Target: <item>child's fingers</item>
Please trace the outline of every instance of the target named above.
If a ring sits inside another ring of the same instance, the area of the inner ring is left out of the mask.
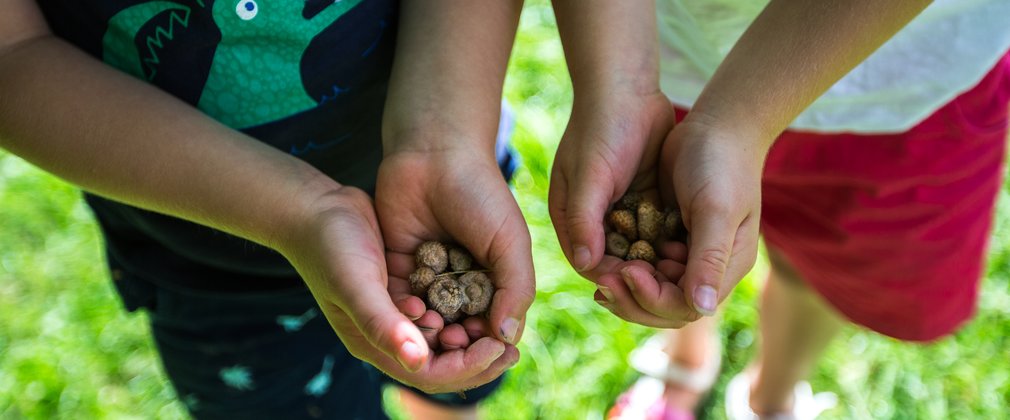
[[[677,283],[684,273],[686,268],[684,264],[670,259],[664,259],[656,263],[656,270],[672,282]]]
[[[567,173],[557,166],[552,173],[548,201],[550,214],[563,250],[575,271],[584,272],[595,267],[603,253],[603,215],[609,204],[610,190],[593,182],[572,182],[572,178],[581,179],[580,175]]]
[[[358,279],[350,285],[344,284],[343,288],[332,297],[338,301],[337,306],[347,314],[360,332],[371,345],[400,362],[403,367],[409,371],[416,371],[422,367],[429,358],[430,353],[427,341],[420,331],[400,310],[393,302],[386,285],[386,279],[380,278],[382,270],[368,270],[366,265],[346,265],[343,270],[338,270],[337,275],[344,279]]]
[[[607,298],[603,300],[597,299],[597,302],[619,317],[625,320],[647,326],[659,328],[680,328],[687,324],[685,320],[675,319],[669,319],[658,316],[642,308],[632,295],[619,275],[610,274],[600,277],[598,284],[600,292]]]
[[[438,349],[440,344],[438,337],[444,326],[444,322],[442,316],[433,310],[428,310],[417,320],[415,322],[424,337],[426,342],[431,349]]]
[[[594,281],[604,274],[612,273],[617,273],[621,267],[625,266],[628,262],[621,258],[609,255],[604,255],[601,259],[599,264],[596,265],[593,269],[580,273],[583,276],[593,281]]]
[[[514,346],[508,345],[494,338],[486,337],[470,344],[466,349],[459,349],[446,351],[433,357],[423,373],[425,381],[431,386],[421,385],[421,389],[429,393],[455,391],[472,388],[486,383],[501,375],[504,371],[518,360],[518,352]]]
[[[682,290],[675,284],[668,279],[660,272],[656,272],[654,277],[648,274],[648,272],[637,267],[627,267],[621,270],[622,277],[632,296],[642,309],[661,318],[689,322],[699,319],[701,315],[687,306]]]
[[[437,336],[443,350],[452,350],[466,348],[470,343],[470,338],[462,325],[455,323],[446,326]]]
[[[521,336],[525,316],[535,297],[535,284],[530,235],[520,212],[516,207],[514,214],[508,218],[495,233],[487,253],[489,266],[493,271],[491,277],[496,289],[491,305],[488,318],[495,336],[508,343],[516,344]]]
[[[682,242],[672,241],[662,241],[657,248],[657,253],[661,259],[669,259],[683,264],[687,262],[688,258],[688,246]]]
[[[395,306],[399,309],[399,311],[409,319],[413,321],[416,321],[424,315],[426,311],[426,307],[423,301],[419,297],[408,295],[395,302]]]
[[[486,320],[481,317],[472,316],[463,320],[462,325],[471,341],[475,341],[481,338],[491,336],[490,328]]]

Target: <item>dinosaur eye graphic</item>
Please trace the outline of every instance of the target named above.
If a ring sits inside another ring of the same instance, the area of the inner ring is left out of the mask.
[[[242,0],[238,2],[236,8],[236,12],[239,17],[243,20],[251,20],[257,15],[258,11],[258,6],[255,0]]]

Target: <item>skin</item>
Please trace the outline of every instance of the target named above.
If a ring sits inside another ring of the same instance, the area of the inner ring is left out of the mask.
[[[654,6],[643,4],[613,6],[604,1],[554,1],[575,91],[573,113],[559,151],[552,179],[550,209],[561,244],[574,267],[609,288],[615,298],[610,307],[626,320],[656,327],[676,327],[704,315],[714,315],[716,307],[751,268],[756,258],[760,209],[760,180],[764,160],[773,141],[806,106],[902,27],[930,2],[922,0],[884,3],[865,0],[838,2],[806,2],[772,1],[741,38],[702,93],[688,117],[667,134],[660,129],[669,126],[670,105],[659,95]],[[646,294],[634,294],[613,277],[630,276],[638,279],[627,284],[655,282],[648,270],[626,269],[603,255],[603,213],[624,191],[647,189],[657,186],[664,203],[678,205],[691,236],[684,275],[675,280],[685,301],[674,301],[678,294],[665,284]]]
[[[386,248],[374,208],[366,192],[340,184],[303,162],[222,125],[170,95],[107,66],[52,35],[33,0],[11,0],[0,15],[0,105],[0,146],[48,171],[94,193],[146,209],[190,220],[274,248],[287,258],[301,274],[333,328],[351,353],[403,382],[428,392],[453,391],[477,386],[496,378],[519,358],[516,350],[498,339],[487,337],[469,340],[467,348],[435,354],[429,351],[428,338],[396,305],[391,294],[395,289],[387,273]],[[503,298],[496,311],[498,323],[506,316],[520,318],[526,307]],[[505,257],[486,251],[481,256],[501,268]],[[417,201],[399,205],[398,210],[409,214]],[[518,277],[526,280],[532,297],[532,274]]]
[[[788,261],[775,250],[770,250],[772,269],[762,295],[760,310],[760,337],[756,359],[750,367],[751,381],[750,406],[755,413],[766,415],[791,412],[793,404],[793,389],[797,382],[807,377],[825,348],[848,321],[826,303],[822,297],[809,288]]]
[[[667,120],[667,114],[648,106],[657,90],[655,48],[632,48],[634,42],[655,46],[655,13],[638,4],[640,21],[629,25],[628,15],[637,13],[625,4],[617,11],[600,2],[554,0],[572,76],[576,100],[552,179],[551,214],[561,243],[573,266],[597,281],[596,301],[626,320],[657,327],[675,326],[697,315],[714,315],[716,307],[753,265],[756,255],[760,209],[760,182],[764,160],[773,141],[805,107],[925,8],[929,1],[879,2],[868,0],[821,2],[772,1],[736,44],[696,102],[690,114],[662,140],[658,158],[650,155],[656,141],[650,127]],[[765,414],[789,411],[792,386],[804,376],[840,323],[837,316],[798,284],[787,264],[777,257],[763,307],[762,336],[765,342],[755,372],[751,403],[756,412]],[[644,263],[612,264],[602,255],[602,214],[626,190],[649,188],[647,172],[658,166],[657,183],[665,203],[678,203],[692,240],[683,254],[668,248],[664,257],[687,264],[657,263],[658,272]],[[671,347],[672,360],[698,361],[707,353],[703,345]],[[683,406],[698,399],[668,387],[665,397],[671,405]],[[683,291],[684,304],[663,297],[677,298],[663,280],[672,278]],[[586,96],[602,103],[579,104]],[[628,28],[622,32],[606,31],[608,27]],[[693,327],[689,335],[702,335]]]
[[[379,220],[382,225],[393,296],[402,311],[412,317],[423,317],[428,309],[403,284],[414,268],[413,252],[421,242],[434,239],[455,242],[469,250],[477,263],[491,270],[496,291],[490,308],[487,331],[507,349],[505,357],[513,361],[518,354],[514,346],[521,336],[525,314],[535,295],[530,236],[525,221],[498,167],[494,151],[505,71],[523,2],[504,1],[487,4],[459,0],[425,4],[405,2],[383,128],[385,157],[379,169],[376,199]],[[460,347],[470,340],[463,328],[446,328],[437,340],[450,347]]]
[[[637,191],[656,198],[659,151],[663,140],[673,126],[673,111],[659,87],[654,3],[646,2],[617,3],[602,1],[558,1],[553,3],[574,89],[574,98],[572,114],[555,157],[549,194],[549,211],[561,245],[573,267],[598,284],[605,303],[609,294],[616,299],[607,307],[627,320],[651,326],[679,328],[701,316],[686,304],[682,291],[675,282],[679,275],[658,283],[654,277],[656,268],[640,261],[625,262],[619,258],[604,255],[604,216],[609,207],[628,191]],[[625,274],[632,275],[638,273],[641,287],[633,290],[623,285]],[[658,256],[668,259],[672,255],[659,249]],[[617,32],[612,28],[635,28]]]

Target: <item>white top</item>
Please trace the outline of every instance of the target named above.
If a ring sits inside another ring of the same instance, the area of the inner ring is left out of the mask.
[[[954,98],[977,84],[1010,48],[1010,0],[936,0],[903,29],[828,90],[794,121],[790,128],[823,132],[885,133],[906,131]],[[660,42],[661,87],[672,102],[690,108],[731,47],[766,4],[766,0],[656,0]]]

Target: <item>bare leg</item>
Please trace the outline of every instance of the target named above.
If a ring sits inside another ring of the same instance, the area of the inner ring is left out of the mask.
[[[826,346],[846,322],[839,314],[804,284],[790,264],[779,253],[769,249],[772,269],[762,297],[760,326],[761,338],[750,395],[750,403],[754,413],[769,414],[791,411],[793,389],[798,382],[807,376]]]
[[[405,409],[410,415],[412,419],[419,420],[437,419],[454,420],[472,420],[478,418],[476,405],[474,405],[458,408],[452,408],[447,406],[434,403],[421,397],[410,391],[401,388],[399,391],[400,399]]]
[[[693,370],[700,369],[709,358],[721,353],[710,347],[720,344],[713,339],[718,320],[714,317],[705,317],[683,328],[667,332],[668,339],[664,350],[670,357],[671,363]],[[693,411],[703,395],[696,390],[689,389],[674,383],[667,383],[663,394],[668,406],[676,407],[689,411]]]

